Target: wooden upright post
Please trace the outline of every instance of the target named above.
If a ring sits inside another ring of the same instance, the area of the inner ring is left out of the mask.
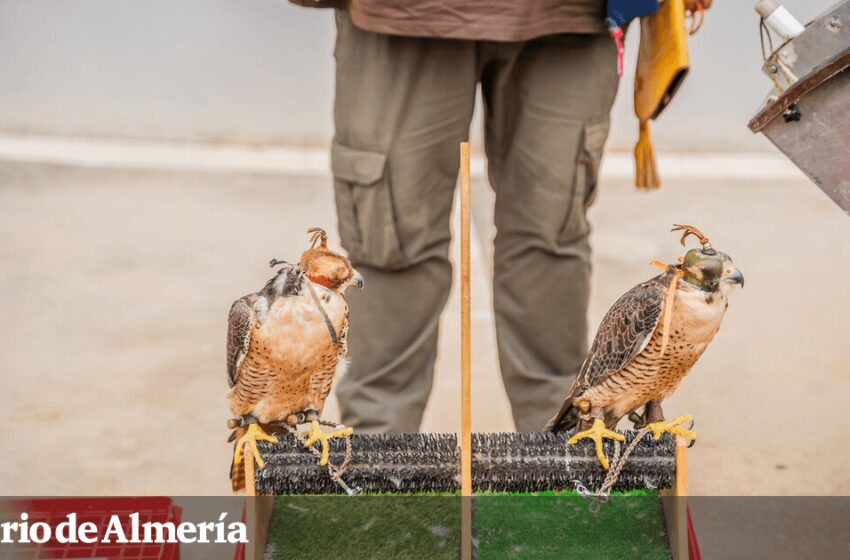
[[[268,539],[269,527],[274,507],[275,496],[271,495],[256,495],[256,465],[250,444],[246,443],[243,449],[243,454],[245,478],[245,518],[248,534],[248,542],[244,548],[244,560],[263,560]]]
[[[471,355],[470,284],[470,147],[468,142],[461,142],[460,147],[460,234],[461,336],[461,495],[462,516],[461,531],[461,560],[472,560],[472,502],[471,427]]]
[[[255,462],[252,450],[250,444],[245,443],[243,449],[243,457],[245,492],[245,521],[248,534],[248,541],[245,546],[244,551],[244,560],[254,560],[261,557],[262,552],[258,542],[256,496]]]
[[[672,489],[661,491],[661,498],[673,560],[688,560],[689,556],[688,517],[687,497],[688,493],[687,454],[690,441],[682,437],[676,436],[676,474]]]

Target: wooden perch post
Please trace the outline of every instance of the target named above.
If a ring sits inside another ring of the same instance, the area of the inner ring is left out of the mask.
[[[676,437],[676,474],[672,489],[661,491],[661,498],[673,560],[688,560],[689,556],[688,513],[687,497],[688,493],[687,454],[690,441],[681,437]]]
[[[471,424],[471,376],[470,259],[470,147],[468,142],[461,142],[460,147],[460,258],[461,312],[461,484],[461,506],[462,510],[461,537],[461,560],[472,560],[472,501]]]
[[[243,549],[243,560],[263,560],[268,539],[269,528],[274,507],[275,496],[257,495],[256,488],[256,464],[250,444],[246,443],[243,449],[245,480],[245,520],[248,532],[248,541]]]

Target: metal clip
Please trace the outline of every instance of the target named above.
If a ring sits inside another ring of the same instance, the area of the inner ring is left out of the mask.
[[[353,497],[360,493],[362,490],[359,486],[353,489],[338,476],[333,476],[332,479],[335,482],[346,492],[349,497]]]
[[[570,481],[574,484],[575,490],[582,498],[592,501],[588,505],[588,511],[595,515],[600,511],[601,505],[607,503],[609,500],[609,493],[595,493],[591,491],[578,480]]]

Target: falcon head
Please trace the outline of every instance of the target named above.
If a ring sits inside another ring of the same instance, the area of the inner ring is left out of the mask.
[[[331,251],[327,247],[327,235],[325,231],[319,228],[312,228],[307,231],[310,235],[311,248],[304,252],[299,262],[299,266],[313,283],[321,285],[340,294],[350,285],[355,285],[362,290],[364,283],[363,278],[353,267],[347,258]]]
[[[713,249],[710,253],[700,249],[691,249],[685,256],[681,267],[684,272],[682,279],[686,282],[706,291],[713,292],[723,287],[727,288],[737,284],[743,287],[744,279],[742,272],[736,267],[728,254]]]
[[[744,287],[744,277],[741,271],[736,267],[728,254],[715,250],[711,245],[707,237],[694,226],[684,225],[678,225],[671,231],[684,230],[681,240],[683,246],[687,237],[693,235],[699,238],[702,247],[698,249],[692,249],[687,252],[682,262],[681,266],[683,273],[682,280],[703,290],[710,292],[714,292],[720,289],[727,290],[736,284]]]

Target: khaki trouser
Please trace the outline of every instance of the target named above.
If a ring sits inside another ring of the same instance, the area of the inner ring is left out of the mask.
[[[520,44],[397,37],[364,32],[353,25],[345,11],[337,11],[335,127],[332,160],[339,225],[343,246],[367,283],[362,293],[351,292],[350,371],[337,382],[343,422],[362,431],[417,431],[431,389],[440,315],[450,290],[453,269],[449,261],[450,216],[459,165],[458,143],[468,137],[477,84],[481,84],[485,106],[485,143],[490,181],[495,192],[494,303],[501,370],[518,431],[539,430],[558,409],[588,350],[586,317],[591,269],[586,210],[594,199],[598,170],[618,83],[614,42],[607,35],[558,35]]]

